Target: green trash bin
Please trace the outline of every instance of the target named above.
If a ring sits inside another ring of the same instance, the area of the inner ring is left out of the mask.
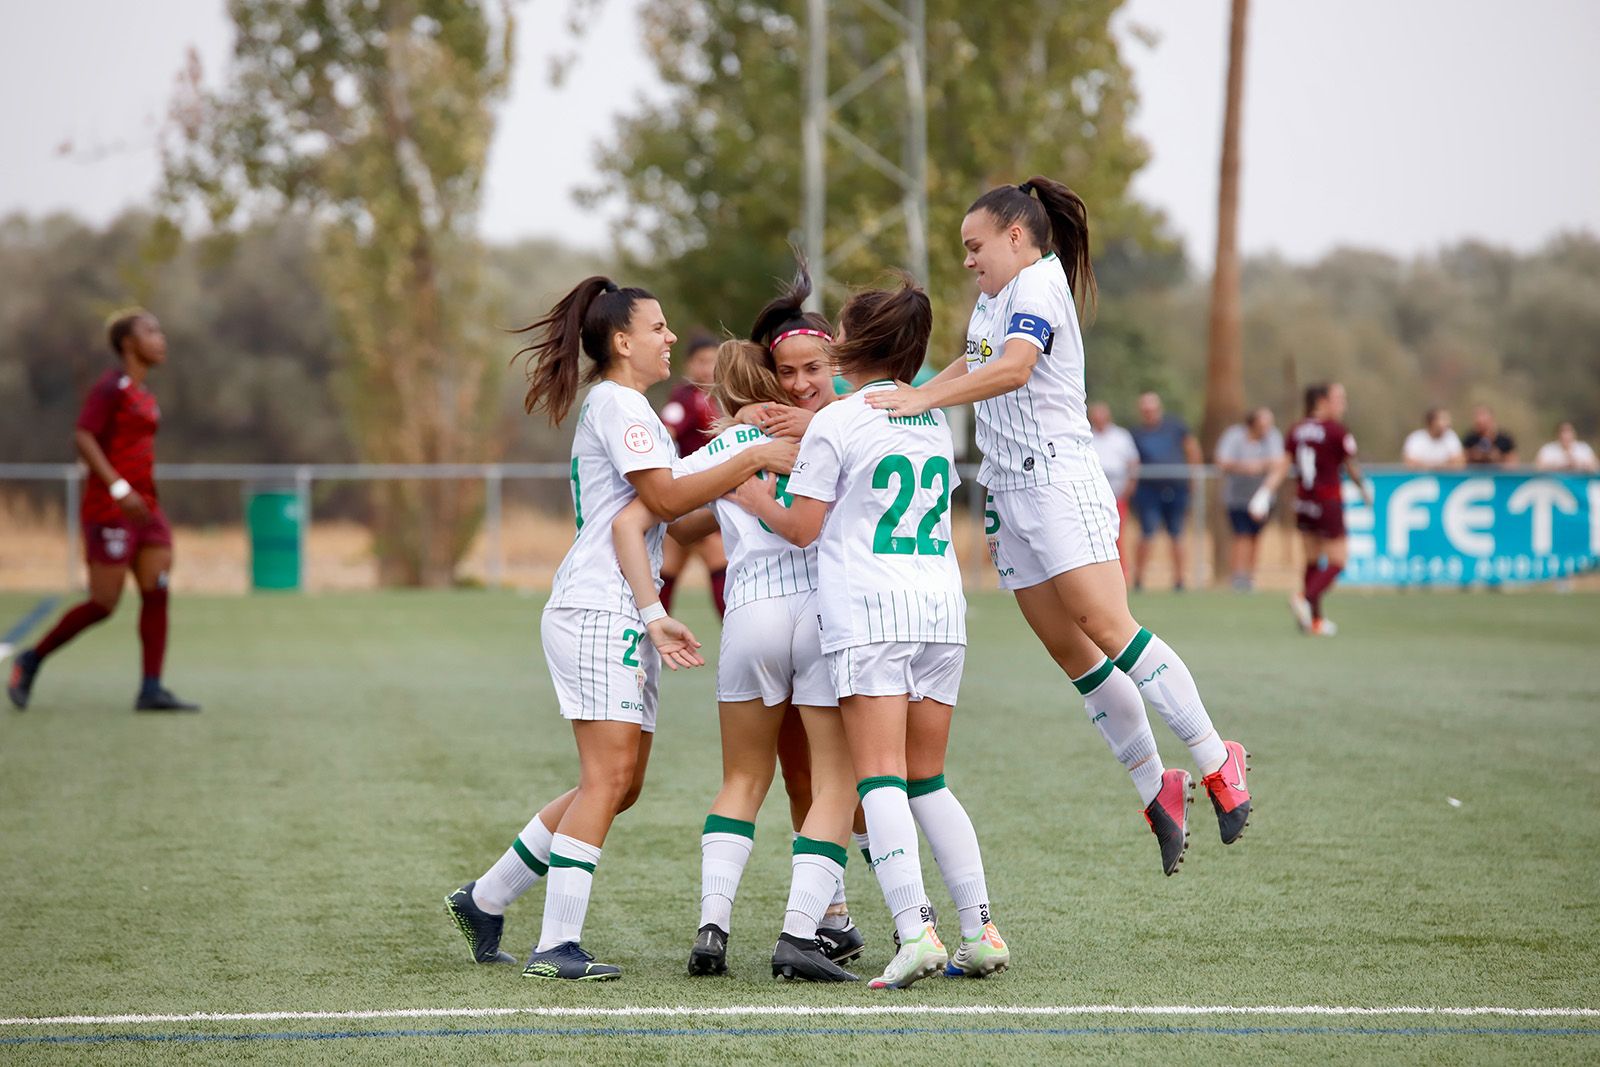
[[[256,590],[295,590],[301,587],[301,545],[302,511],[298,495],[291,490],[256,491],[247,502],[246,519],[251,551],[252,586]]]

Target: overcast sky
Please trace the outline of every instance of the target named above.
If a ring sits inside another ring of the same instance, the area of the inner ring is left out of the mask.
[[[1260,0],[1252,5],[1245,109],[1243,246],[1307,259],[1341,243],[1413,253],[1469,236],[1529,249],[1563,228],[1600,229],[1600,0],[1528,0],[1512,7],[1486,0],[1342,0],[1338,3]],[[0,71],[1,212],[67,209],[99,222],[148,197],[157,179],[156,134],[186,49],[196,47],[212,80],[225,69],[231,39],[222,0],[54,0],[44,3],[3,0],[12,52]],[[637,0],[602,0],[600,20],[576,46],[564,35],[565,0],[527,0],[519,5],[518,68],[491,157],[482,229],[494,240],[537,233],[597,246],[607,239],[606,220],[575,210],[569,191],[593,180],[593,146],[611,130],[615,115],[655,88],[637,41]],[[1152,146],[1153,161],[1135,184],[1142,197],[1166,211],[1198,263],[1211,260],[1226,44],[1227,0],[1132,0],[1118,20],[1143,99],[1135,126]],[[550,55],[575,47],[578,61],[560,92],[546,78]],[[1132,24],[1155,34],[1153,47],[1125,33]]]

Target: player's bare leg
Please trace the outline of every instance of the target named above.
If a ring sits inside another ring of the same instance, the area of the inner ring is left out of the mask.
[[[26,710],[41,665],[49,655],[83,631],[109,618],[118,604],[129,570],[128,565],[91,562],[88,566],[88,598],[68,610],[35,646],[18,654],[12,666],[7,688],[8,696],[16,710]]]
[[[1188,666],[1166,642],[1138,624],[1128,610],[1121,570],[1114,562],[1092,564],[1056,576],[1052,582],[1080,628],[1111,659],[1115,669],[1132,677],[1140,692],[1178,737],[1187,745],[1209,788],[1217,772],[1226,772],[1231,750],[1215,729]],[[1220,800],[1217,791],[1211,793],[1224,843],[1232,843],[1242,833],[1251,807],[1242,777]]]
[[[200,710],[199,705],[182,700],[163,686],[161,680],[168,636],[169,578],[173,563],[173,549],[165,545],[148,545],[140,549],[134,562],[133,573],[141,595],[139,629],[142,652],[141,686],[134,708],[139,711],[187,712]]]

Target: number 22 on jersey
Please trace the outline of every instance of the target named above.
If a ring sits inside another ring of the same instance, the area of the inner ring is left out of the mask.
[[[875,527],[873,552],[882,555],[920,555],[943,556],[950,542],[935,537],[938,527],[950,504],[950,464],[944,456],[929,456],[919,475],[912,460],[904,454],[890,454],[879,462],[872,475],[872,487],[877,490],[889,490],[893,481],[895,496]],[[939,483],[937,499],[918,521],[915,535],[898,533],[899,526],[912,503],[917,488],[932,489]]]

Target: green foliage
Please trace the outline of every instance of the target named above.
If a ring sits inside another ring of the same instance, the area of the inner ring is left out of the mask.
[[[621,198],[629,211],[617,230],[632,274],[661,291],[674,318],[744,331],[774,288],[770,280],[793,273],[788,244],[799,237],[802,189],[801,111],[806,50],[805,5],[801,0],[651,0],[644,9],[649,49],[669,94],[626,119],[600,161],[607,180],[589,199]],[[1158,217],[1130,197],[1128,183],[1147,158],[1147,148],[1127,127],[1137,93],[1109,26],[1119,0],[1064,4],[1043,0],[983,6],[955,0],[931,0],[926,4],[930,290],[938,317],[932,352],[940,365],[956,352],[972,297],[958,240],[960,219],[973,199],[990,187],[1041,173],[1064,180],[1088,201],[1097,249],[1124,242],[1172,251]],[[834,248],[899,200],[892,182],[830,144],[829,245]],[[843,87],[892,48],[896,32],[865,3],[832,5],[829,54],[831,88]],[[904,102],[895,88],[897,73],[886,90],[857,96],[839,111],[842,123],[889,158],[899,159]],[[907,257],[902,231],[888,227],[830,272],[849,285],[871,284]],[[839,292],[828,293],[828,307],[837,309]]]
[[[375,0],[369,3],[283,0],[230,0],[229,11],[238,34],[228,84],[220,93],[205,93],[193,71],[174,108],[175,134],[166,147],[165,214],[178,224],[199,207],[219,229],[290,207],[308,209],[318,221],[320,272],[349,356],[342,398],[361,457],[386,462],[446,462],[488,457],[496,340],[487,329],[480,275],[484,253],[473,229],[493,120],[492,106],[505,92],[510,66],[511,17],[507,5],[438,0]],[[447,582],[477,523],[475,506],[465,486],[437,484],[379,486],[379,552],[385,578],[409,585]]]

